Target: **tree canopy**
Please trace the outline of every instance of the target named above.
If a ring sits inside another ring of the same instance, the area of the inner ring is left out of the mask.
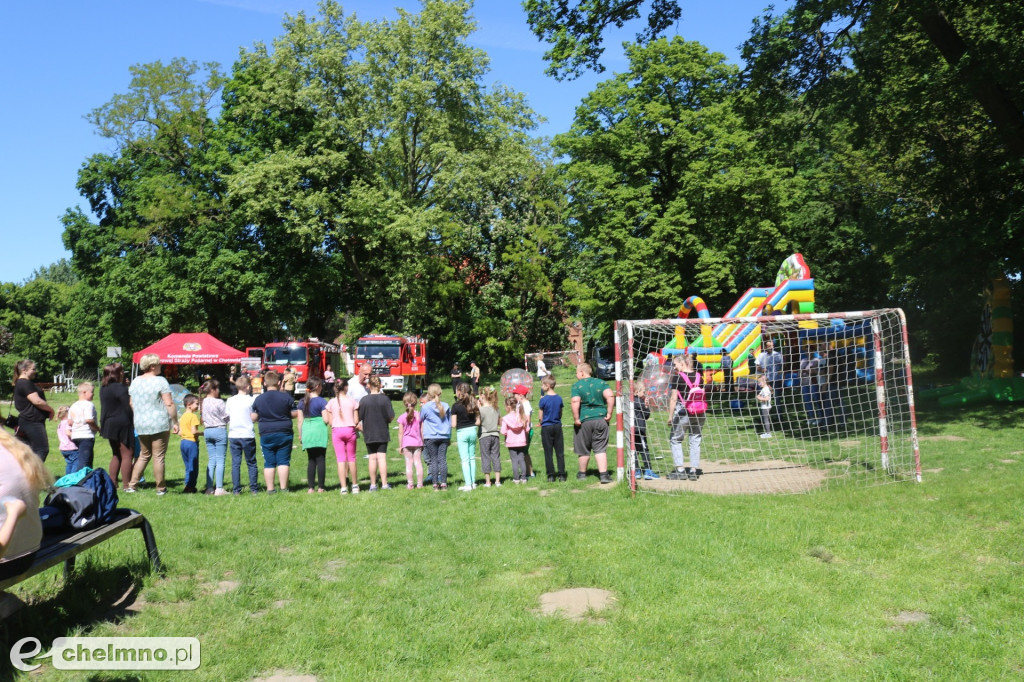
[[[647,21],[636,42],[626,46],[629,69],[601,82],[578,105],[572,127],[547,142],[534,139],[537,118],[522,94],[488,82],[489,57],[467,41],[475,28],[468,1],[427,0],[417,14],[399,11],[395,19],[360,22],[329,0],[315,14],[288,16],[276,40],[243,50],[228,70],[183,59],[134,66],[130,86],[88,117],[116,149],[87,158],[77,178],[89,211],[69,210],[62,219],[72,260],[41,269],[26,283],[0,285],[0,345],[9,354],[36,357],[44,375],[66,366],[95,366],[105,345],[140,348],[171,331],[207,330],[238,347],[289,336],[354,337],[367,332],[422,333],[438,363],[471,358],[495,370],[518,363],[524,351],[565,347],[565,325],[577,321],[605,344],[613,320],[673,315],[688,295],[702,295],[714,312],[723,312],[745,288],[770,284],[783,258],[800,250],[814,272],[819,310],[852,310],[901,305],[910,317],[914,353],[933,353],[957,372],[976,332],[980,293],[994,275],[1008,276],[1020,312],[1024,246],[1024,150],[1019,62],[1024,50],[1024,17],[1009,4],[936,0],[795,0],[787,11],[755,17],[740,67],[699,44],[663,35],[681,11],[673,0],[646,2],[526,0],[531,28],[551,43],[551,72],[561,78],[600,68],[601,40],[607,28]]]

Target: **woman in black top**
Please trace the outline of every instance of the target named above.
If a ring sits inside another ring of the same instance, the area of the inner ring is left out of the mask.
[[[55,412],[46,402],[44,393],[32,381],[36,373],[36,363],[29,359],[24,359],[15,364],[15,376],[13,406],[19,413],[19,425],[28,439],[32,451],[44,461],[49,453],[49,445],[45,425],[46,418],[54,418]]]
[[[131,480],[134,446],[134,419],[129,397],[128,387],[124,384],[124,374],[123,367],[119,362],[104,366],[100,392],[101,414],[101,437],[106,438],[111,446],[112,456],[108,469],[111,480],[117,485],[120,472],[122,488],[128,488]]]
[[[394,420],[395,416],[391,400],[381,392],[381,382],[379,376],[371,376],[368,381],[370,393],[359,400],[357,429],[362,432],[369,459],[370,491],[376,491],[376,475],[379,467],[381,488],[386,489],[391,488],[387,481],[386,454],[390,437],[389,423]]]

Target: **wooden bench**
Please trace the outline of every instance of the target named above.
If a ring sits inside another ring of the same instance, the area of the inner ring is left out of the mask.
[[[0,581],[0,592],[48,569],[62,562],[65,568],[65,578],[69,577],[74,568],[76,555],[124,531],[137,528],[141,531],[146,547],[152,569],[159,574],[163,572],[152,528],[147,519],[139,512],[129,509],[117,509],[118,519],[84,531],[49,535],[45,535],[30,567],[21,574]]]

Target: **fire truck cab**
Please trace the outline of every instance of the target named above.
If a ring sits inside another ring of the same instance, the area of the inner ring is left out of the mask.
[[[383,393],[400,396],[409,391],[420,393],[425,387],[427,367],[427,342],[419,336],[368,335],[358,339],[356,344],[355,373],[358,374],[362,365],[369,364],[372,369],[372,374],[380,378]]]
[[[264,347],[263,370],[274,370],[283,374],[289,367],[295,375],[295,395],[304,395],[306,391],[306,383],[311,376],[323,379],[325,371],[329,366],[336,375],[340,371],[341,348],[335,345],[312,338],[307,340],[269,343]]]

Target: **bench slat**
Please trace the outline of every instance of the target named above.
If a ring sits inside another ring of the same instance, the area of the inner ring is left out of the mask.
[[[67,573],[73,566],[75,557],[84,551],[122,532],[138,527],[142,532],[152,567],[158,573],[162,572],[159,555],[150,525],[142,514],[133,510],[118,510],[129,514],[112,522],[90,529],[69,535],[44,537],[42,544],[35,556],[32,565],[24,572],[0,582],[0,592],[64,561]]]

